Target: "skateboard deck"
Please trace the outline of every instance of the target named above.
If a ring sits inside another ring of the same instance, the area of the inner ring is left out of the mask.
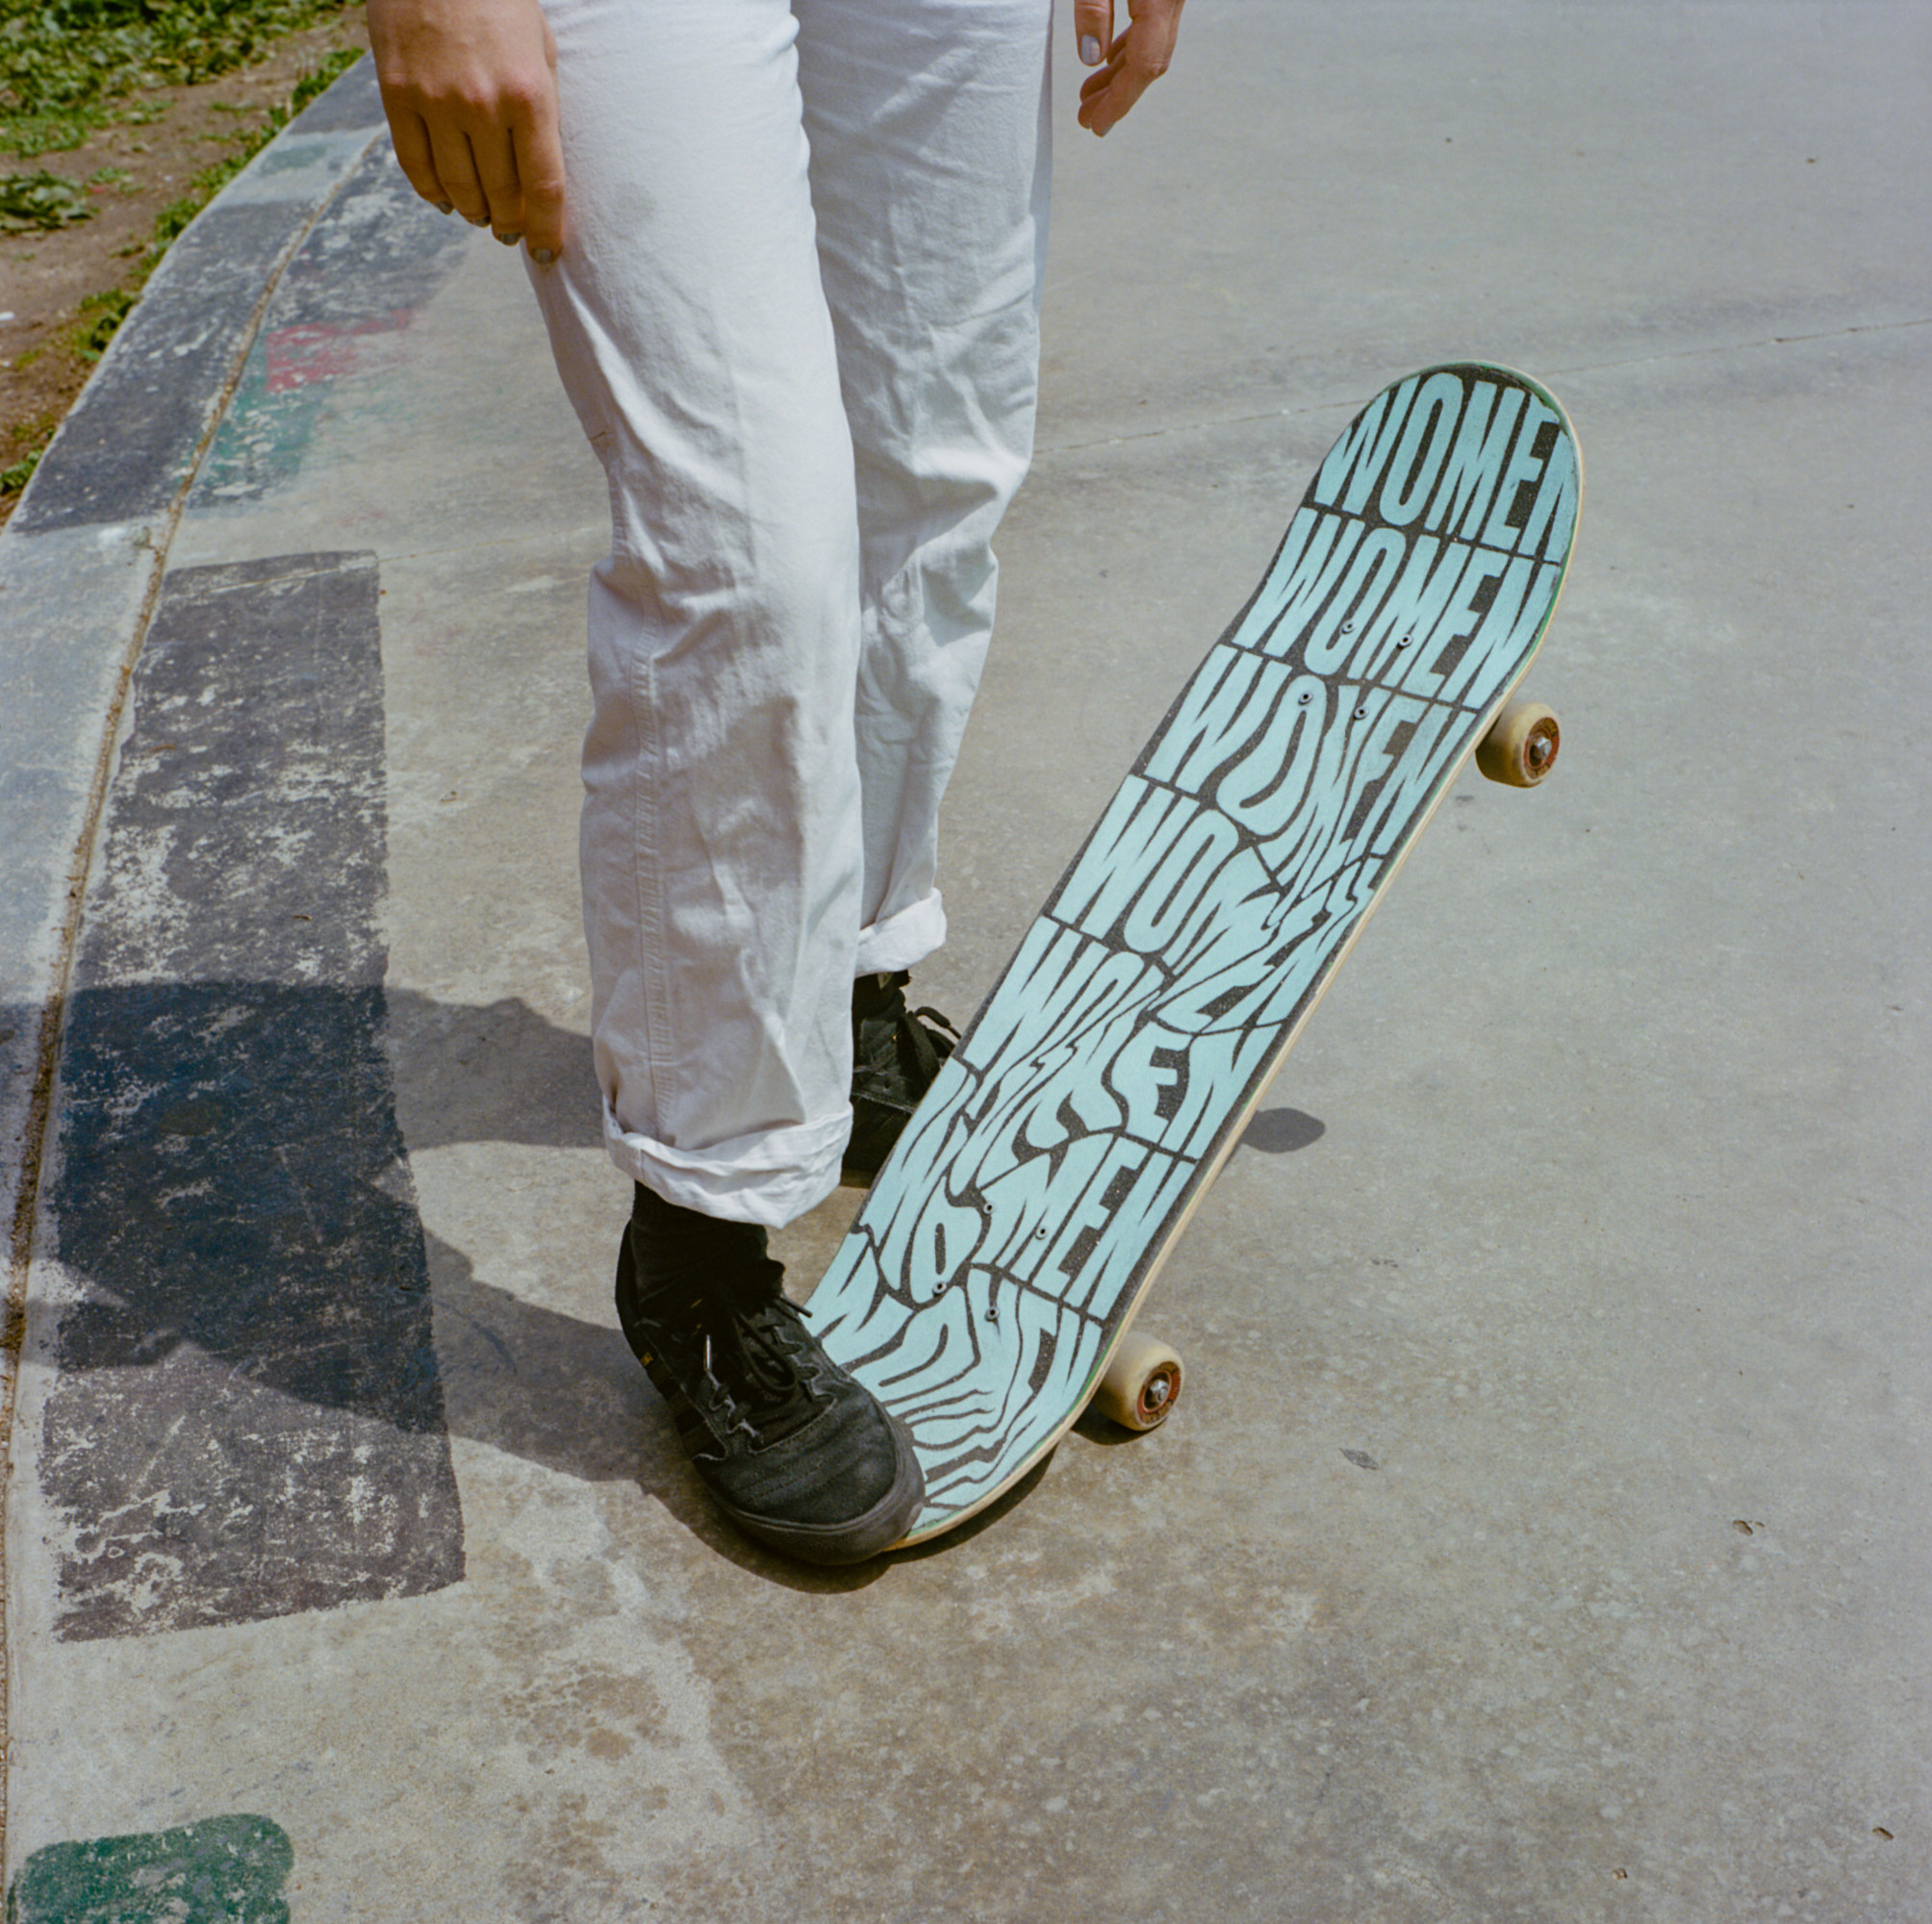
[[[1086,1405],[1152,1282],[1398,867],[1535,656],[1563,587],[1581,498],[1581,464],[1563,410],[1534,381],[1500,367],[1458,363],[1397,381],[1358,415],[1325,457],[1262,582],[1185,686],[1031,927],[884,1166],[810,1304],[820,1340],[910,1428],[926,1477],[927,1502],[903,1543],[933,1537],[981,1510],[1041,1461]],[[1483,752],[1516,757],[1515,780],[1529,786],[1555,747],[1555,726],[1511,711],[1513,738]]]

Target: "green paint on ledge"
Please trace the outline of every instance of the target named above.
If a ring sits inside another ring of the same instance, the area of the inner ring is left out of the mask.
[[[7,1924],[289,1924],[290,1911],[282,1890],[294,1860],[292,1842],[278,1825],[263,1816],[240,1814],[208,1819],[171,1831],[58,1844],[37,1851],[26,1861],[8,1897]]]

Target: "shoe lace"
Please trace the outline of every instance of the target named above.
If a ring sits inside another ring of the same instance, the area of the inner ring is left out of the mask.
[[[707,1329],[702,1346],[703,1380],[714,1409],[728,1429],[744,1432],[754,1446],[777,1440],[803,1426],[832,1399],[822,1381],[814,1346],[802,1328],[805,1309],[780,1295],[749,1307],[735,1305],[723,1319],[722,1330]]]

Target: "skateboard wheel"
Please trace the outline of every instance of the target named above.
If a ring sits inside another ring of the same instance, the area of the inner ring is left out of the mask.
[[[1554,766],[1560,747],[1561,729],[1554,711],[1541,703],[1520,700],[1508,703],[1475,751],[1480,772],[1488,778],[1511,786],[1529,787],[1538,784]]]
[[[1122,1427],[1140,1431],[1151,1430],[1165,1420],[1179,1399],[1182,1381],[1182,1358],[1173,1348],[1150,1336],[1131,1330],[1123,1337],[1092,1395],[1091,1405]]]

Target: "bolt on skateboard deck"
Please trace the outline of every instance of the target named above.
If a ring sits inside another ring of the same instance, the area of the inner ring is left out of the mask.
[[[1560,736],[1550,710],[1508,702],[1546,632],[1568,565],[1583,484],[1576,443],[1562,407],[1534,381],[1497,367],[1457,363],[1397,381],[1358,415],[1324,459],[1261,584],[1185,686],[1030,929],[879,1175],[810,1304],[824,1345],[910,1428],[926,1477],[927,1501],[904,1545],[962,1524],[1039,1464],[1090,1402],[1134,1428],[1161,1421],[1180,1391],[1180,1358],[1127,1329],[1148,1289],[1385,890],[1472,751],[1494,778],[1531,787],[1553,763]]]

